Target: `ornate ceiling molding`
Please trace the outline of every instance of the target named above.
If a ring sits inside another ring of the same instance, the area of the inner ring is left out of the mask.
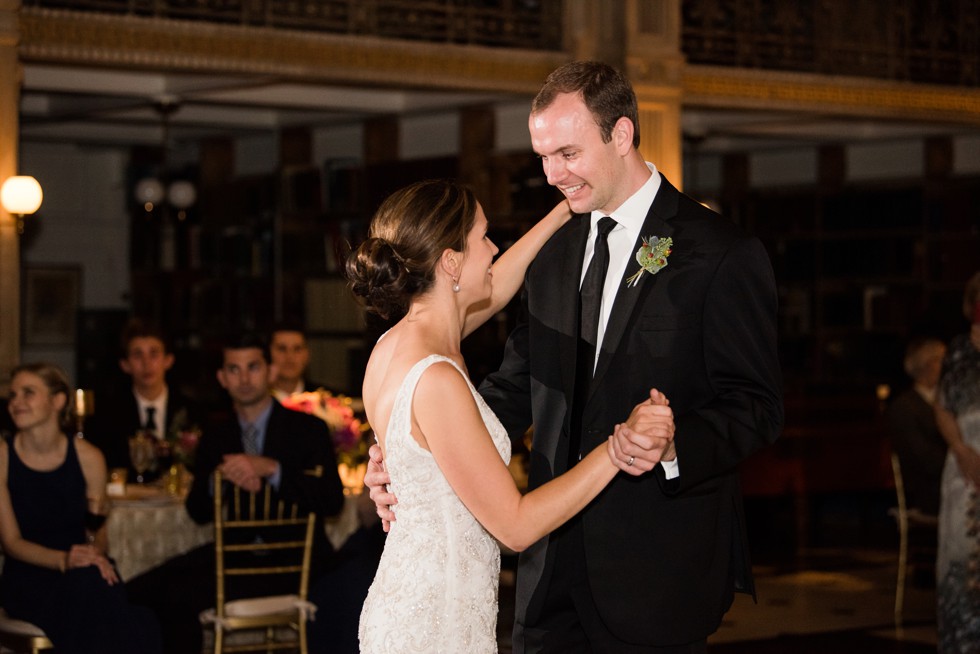
[[[693,65],[686,68],[683,77],[684,104],[690,106],[706,106],[728,108],[776,109],[870,117],[883,117],[910,120],[946,121],[974,125],[980,124],[980,89],[929,85],[903,82],[888,82],[870,79],[838,77]]]
[[[296,80],[356,84],[370,83],[440,89],[490,90],[522,93],[535,92],[549,72],[568,58],[562,53],[439,44],[417,43],[367,37],[352,37],[258,27],[251,27],[24,7],[20,15],[20,57],[25,61],[188,72],[268,75]]]

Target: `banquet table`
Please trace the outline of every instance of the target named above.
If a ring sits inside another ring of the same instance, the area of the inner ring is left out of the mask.
[[[107,522],[107,534],[109,546],[109,554],[115,561],[122,579],[127,581],[177,556],[206,543],[213,542],[213,524],[198,525],[190,518],[185,509],[183,496],[170,494],[162,487],[128,484],[124,495],[110,498],[111,508]]]
[[[198,525],[189,517],[184,506],[184,496],[169,494],[164,488],[154,485],[142,486],[131,484],[126,486],[125,495],[110,498],[111,509],[107,522],[107,534],[110,556],[115,560],[117,569],[125,582],[177,556],[187,552],[203,544],[213,542],[213,524]],[[357,496],[347,494],[341,514],[325,520],[325,533],[335,549],[339,549],[350,535],[359,528]]]

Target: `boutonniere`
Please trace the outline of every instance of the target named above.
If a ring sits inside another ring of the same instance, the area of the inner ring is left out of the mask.
[[[669,237],[661,238],[656,236],[642,237],[642,244],[635,257],[642,268],[626,280],[627,287],[634,286],[639,283],[640,276],[645,272],[655,274],[667,265],[667,258],[672,252],[673,239]]]

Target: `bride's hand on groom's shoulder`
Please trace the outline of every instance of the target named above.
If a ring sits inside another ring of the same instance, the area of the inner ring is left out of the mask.
[[[389,532],[391,522],[395,521],[395,514],[390,508],[397,503],[397,499],[393,493],[388,492],[386,485],[390,482],[390,476],[384,468],[382,451],[379,445],[373,444],[369,450],[369,460],[364,482],[369,489],[369,496],[375,504],[377,515],[381,518],[384,531]]]

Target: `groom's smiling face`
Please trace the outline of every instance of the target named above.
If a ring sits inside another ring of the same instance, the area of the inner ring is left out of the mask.
[[[621,205],[629,195],[620,191],[620,180],[624,178],[621,152],[623,139],[614,128],[611,142],[603,142],[599,126],[579,93],[559,94],[551,104],[530,116],[529,121],[532,148],[539,156],[549,184],[557,187],[568,199],[571,209],[576,213],[587,213],[597,209],[609,214]],[[626,152],[632,150],[630,140]]]

